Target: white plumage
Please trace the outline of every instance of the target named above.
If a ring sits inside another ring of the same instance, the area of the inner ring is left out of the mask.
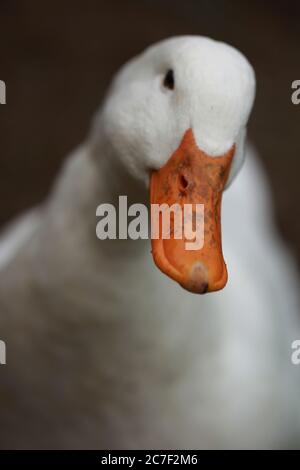
[[[0,248],[0,332],[7,345],[7,365],[0,368],[1,429],[0,444],[2,448],[230,448],[298,447],[300,434],[299,391],[300,370],[291,364],[291,342],[300,337],[297,290],[298,280],[292,260],[274,230],[269,192],[263,172],[252,148],[248,151],[244,167],[223,198],[223,249],[229,272],[229,283],[223,291],[203,296],[190,294],[157,270],[152,261],[149,241],[116,240],[98,241],[95,234],[97,205],[102,202],[115,202],[120,194],[127,194],[130,202],[146,202],[149,167],[159,168],[176,148],[185,129],[192,125],[199,146],[216,155],[228,149],[234,142],[238,143],[232,174],[232,179],[243,159],[243,142],[246,124],[254,96],[254,77],[251,67],[242,55],[228,46],[204,38],[184,37],[158,44],[123,68],[94,124],[90,137],[67,161],[47,201],[17,222],[4,235]],[[177,87],[172,95],[161,89],[161,80],[167,68],[174,68]]]

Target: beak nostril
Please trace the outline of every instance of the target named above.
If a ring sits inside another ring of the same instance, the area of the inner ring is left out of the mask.
[[[185,190],[187,188],[188,184],[188,182],[184,175],[181,174],[179,180],[179,184],[180,182],[181,189]]]

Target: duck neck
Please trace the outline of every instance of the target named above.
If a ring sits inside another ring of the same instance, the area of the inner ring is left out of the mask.
[[[61,228],[64,232],[62,237],[76,226],[76,233],[71,234],[78,239],[88,252],[92,251],[97,253],[101,252],[115,257],[126,256],[130,251],[137,254],[149,244],[149,240],[143,240],[119,239],[119,229],[118,224],[120,213],[119,196],[127,196],[127,207],[135,203],[140,203],[148,205],[149,196],[145,183],[138,180],[131,176],[107,142],[103,139],[98,139],[96,147],[88,141],[76,150],[67,161],[65,167],[54,188],[54,197],[50,199],[50,211],[52,223],[56,225],[57,212],[64,213],[64,222]],[[99,240],[96,235],[96,226],[98,221],[96,217],[97,207],[102,204],[111,204],[115,209],[117,230],[116,239]],[[127,221],[127,214],[123,214],[125,219]],[[87,242],[83,244],[83,236]],[[80,222],[81,228],[77,227]],[[89,243],[85,238],[88,237]]]
[[[100,140],[99,138],[96,146],[92,144],[88,145],[87,151],[88,155],[95,165],[101,184],[101,197],[105,197],[105,201],[118,206],[119,196],[126,196],[128,200],[128,204],[140,203],[147,204],[149,196],[145,183],[132,176],[126,167],[122,162],[108,141],[103,136]]]
[[[138,203],[148,207],[149,203],[149,192],[144,182],[132,176],[111,147],[108,142],[107,143],[103,137],[96,147],[90,146],[88,151],[89,157],[95,164],[99,178],[97,185],[97,207],[102,204],[110,204],[114,207],[116,215],[116,239],[110,240],[105,240],[106,245],[105,249],[112,250],[119,256],[120,248],[124,255],[129,251],[139,252],[146,244],[146,240],[132,240],[127,236],[129,219],[128,216],[128,208],[133,204]],[[120,224],[123,223],[122,231],[123,233],[121,237]],[[119,202],[121,196],[124,205]]]

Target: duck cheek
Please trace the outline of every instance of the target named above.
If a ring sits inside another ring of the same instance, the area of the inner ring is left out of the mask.
[[[160,170],[152,172],[150,188],[151,208],[151,226],[152,252],[155,263],[159,269],[186,289],[195,293],[204,293],[220,290],[227,284],[227,271],[222,252],[221,233],[221,205],[222,193],[228,177],[235,149],[234,145],[225,155],[218,157],[212,157],[206,154],[197,147],[192,131],[190,128],[185,134],[180,145],[165,165]]]

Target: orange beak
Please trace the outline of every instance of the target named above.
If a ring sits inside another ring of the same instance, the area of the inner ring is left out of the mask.
[[[192,214],[195,215],[196,204],[204,204],[203,230],[204,238],[200,249],[187,249],[187,242],[191,241],[183,233],[181,239],[175,238],[174,217],[170,219],[169,239],[164,237],[160,226],[157,238],[152,240],[152,252],[155,263],[161,271],[176,281],[184,288],[195,293],[202,293],[220,290],[227,284],[227,271],[222,252],[221,235],[221,205],[222,193],[228,177],[235,149],[235,145],[226,153],[219,157],[213,157],[200,150],[196,144],[192,130],[187,130],[179,147],[164,166],[159,171],[153,171],[151,178],[151,209],[153,204],[181,205],[183,215],[186,203],[192,206]]]

